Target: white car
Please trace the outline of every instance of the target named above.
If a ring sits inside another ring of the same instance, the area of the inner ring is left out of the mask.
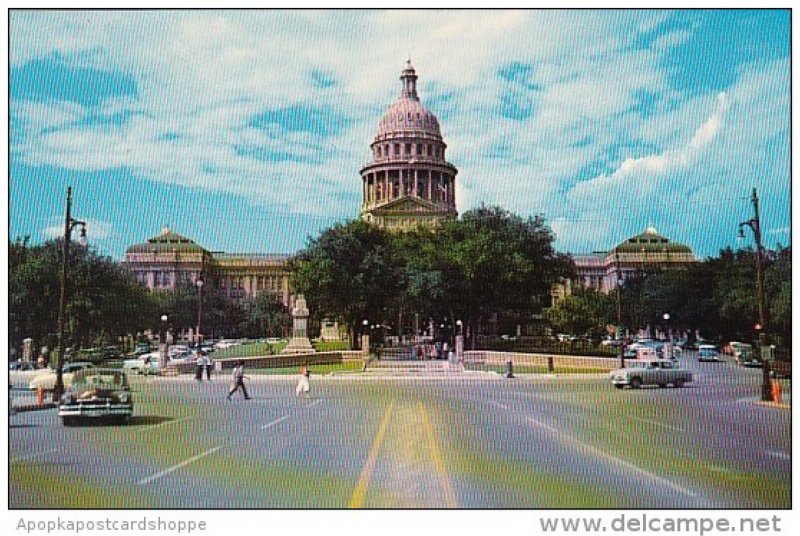
[[[160,352],[157,351],[142,355],[135,359],[129,359],[124,361],[123,366],[123,371],[130,373],[134,373],[148,375],[152,374],[159,375],[160,367]]]
[[[238,341],[232,340],[222,340],[217,343],[213,346],[217,350],[221,350],[229,348],[234,346],[238,346],[242,344]]]
[[[34,390],[42,389],[46,391],[55,389],[56,380],[56,371],[51,369],[45,369],[45,371],[35,376],[29,383],[28,388]],[[90,368],[94,368],[94,364],[87,362],[69,362],[63,364],[62,373],[62,377],[65,389],[71,385],[73,375],[76,371]]]

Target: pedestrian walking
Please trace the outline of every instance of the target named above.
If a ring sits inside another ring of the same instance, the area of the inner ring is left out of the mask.
[[[303,362],[301,366],[299,380],[296,389],[296,396],[300,396],[301,392],[304,393],[306,398],[310,398],[309,391],[310,393],[310,372],[306,363],[307,362]]]
[[[203,351],[203,354],[205,358],[205,365],[206,377],[208,381],[210,381],[213,368],[214,368],[214,363],[212,357],[207,352]]]
[[[227,400],[231,400],[231,396],[237,391],[241,389],[244,396],[245,400],[249,400],[250,398],[243,380],[248,377],[244,375],[244,361],[239,361],[234,368],[232,376],[232,382],[231,387],[227,396]]]
[[[205,358],[202,352],[198,351],[196,354],[195,365],[195,377],[197,381],[202,381],[202,377],[205,364]]]

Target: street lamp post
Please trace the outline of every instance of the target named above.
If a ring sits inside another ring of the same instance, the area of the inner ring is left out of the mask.
[[[363,329],[362,330],[361,340],[362,352],[368,355],[369,351],[369,338],[368,334],[369,320],[365,318],[362,322]]]
[[[456,354],[458,362],[463,362],[464,341],[463,328],[463,322],[459,318],[456,322],[457,329],[457,333],[455,339],[456,350]]]
[[[166,334],[166,330],[168,318],[167,314],[162,314],[160,318],[161,321],[160,326],[159,336],[160,354],[160,365],[159,370],[164,371],[166,367],[167,363],[168,351],[167,347]]]
[[[196,332],[196,339],[197,349],[200,350],[202,341],[201,330],[202,309],[203,303],[203,291],[204,281],[201,274],[196,281],[196,285],[198,289],[198,296],[199,300],[198,305],[198,310]]]
[[[667,338],[669,342],[669,355],[664,357],[672,359],[673,355],[672,340],[672,336],[669,324],[670,316],[668,312],[663,313],[663,319],[665,322],[665,328],[667,332]]]
[[[762,348],[765,343],[765,333],[767,325],[762,264],[763,253],[759,211],[759,202],[756,188],[753,188],[751,198],[754,210],[754,217],[739,224],[739,238],[744,239],[744,226],[750,227],[754,235],[756,246],[755,256],[756,272],[757,296],[758,321],[756,329],[758,335],[757,350],[759,359],[762,363],[762,381],[761,398],[765,401],[771,400],[771,385],[769,369],[769,363],[765,363],[762,354]]]
[[[68,279],[67,275],[68,269],[69,251],[72,230],[77,226],[81,226],[81,241],[85,244],[86,232],[86,223],[82,221],[76,220],[71,217],[72,191],[71,187],[67,187],[67,192],[66,209],[64,233],[64,239],[62,251],[62,266],[60,286],[61,286],[58,316],[58,337],[59,351],[56,366],[56,380],[53,395],[54,402],[58,402],[64,390],[63,373],[63,367],[65,355],[65,336],[66,308],[68,296]]]

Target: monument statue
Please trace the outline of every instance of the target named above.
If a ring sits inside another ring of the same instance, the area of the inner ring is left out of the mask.
[[[294,308],[292,309],[293,325],[292,337],[282,353],[285,354],[311,353],[315,351],[308,337],[308,325],[309,311],[303,294],[298,294],[296,299]]]

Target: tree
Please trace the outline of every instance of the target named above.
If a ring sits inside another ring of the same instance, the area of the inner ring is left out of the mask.
[[[524,219],[499,207],[482,207],[465,212],[461,219],[447,222],[437,231],[436,238],[443,247],[431,259],[432,264],[441,275],[443,283],[443,302],[458,316],[463,317],[474,334],[477,321],[494,313],[537,313],[547,306],[552,284],[571,274],[573,264],[567,255],[557,253],[553,247],[554,235],[541,216]]]
[[[326,230],[318,238],[310,239],[306,248],[300,252],[290,261],[291,283],[296,292],[304,294],[314,316],[337,316],[343,319],[350,329],[351,342],[355,345],[358,326],[362,319],[375,319],[385,317],[388,308],[395,302],[400,290],[404,285],[404,263],[398,254],[395,243],[388,232],[361,221],[352,221],[338,224]]]
[[[74,347],[110,343],[125,335],[146,329],[157,310],[157,302],[128,272],[110,258],[99,254],[91,248],[72,247],[67,267],[69,293],[66,314],[66,346]],[[58,310],[61,285],[60,278],[62,247],[61,240],[48,241],[43,244],[29,247],[26,240],[18,240],[11,244],[9,283],[10,331],[13,345],[20,346],[23,338],[31,337],[39,344],[55,347],[57,341]]]
[[[285,335],[287,327],[291,324],[291,315],[288,308],[267,294],[263,293],[244,304],[243,319],[239,327],[241,334],[247,337],[255,338],[264,337],[281,337]]]
[[[601,339],[607,332],[607,326],[616,323],[615,309],[615,301],[613,297],[591,288],[578,288],[571,294],[556,303],[545,311],[545,318],[557,332],[584,336],[588,336],[593,339]]]

